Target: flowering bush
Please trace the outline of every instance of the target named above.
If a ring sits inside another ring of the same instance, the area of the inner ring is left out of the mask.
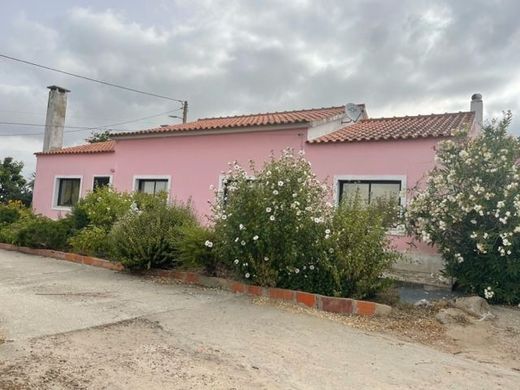
[[[71,214],[74,221],[76,229],[81,229],[89,225],[99,227],[108,231],[116,221],[128,212],[135,196],[130,194],[115,191],[109,187],[104,186],[98,188],[94,191],[88,193],[84,198],[80,199],[74,207]]]
[[[464,133],[459,134],[457,139],[441,142],[437,154],[438,166],[430,172],[426,188],[417,193],[407,212],[410,230],[422,240],[438,246],[446,262],[446,274],[456,278],[458,286],[469,292],[474,292],[496,302],[515,303],[520,302],[520,171],[518,164],[520,157],[520,140],[507,134],[507,129],[511,121],[511,114],[507,113],[501,121],[494,121],[483,129],[482,134],[471,140]]]
[[[335,255],[335,262],[341,284],[342,295],[355,298],[363,298],[374,295],[378,291],[388,286],[388,280],[381,277],[399,257],[398,253],[390,248],[390,244],[387,234],[387,229],[396,219],[395,201],[391,199],[382,199],[369,205],[363,204],[359,194],[344,200],[335,211],[333,221],[333,240],[336,246]]]
[[[240,165],[232,164],[225,181],[225,190],[217,194],[217,201],[214,208],[215,228],[217,240],[216,250],[221,260],[227,263],[242,278],[256,284],[303,290],[333,295],[339,293],[339,282],[329,259],[334,250],[330,232],[331,205],[326,205],[325,201],[328,197],[326,187],[317,180],[311,170],[310,163],[306,161],[302,155],[294,155],[292,150],[285,150],[279,159],[272,158],[261,170],[256,170],[252,164],[250,177]]]

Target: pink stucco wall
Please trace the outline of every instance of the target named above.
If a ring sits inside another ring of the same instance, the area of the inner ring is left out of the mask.
[[[34,193],[34,208],[36,212],[55,218],[65,214],[53,207],[53,194],[56,176],[65,175],[79,175],[83,177],[81,194],[85,194],[92,189],[93,175],[108,174],[113,176],[112,184],[118,191],[133,191],[136,176],[169,176],[171,180],[170,198],[182,201],[191,200],[200,218],[204,219],[210,211],[210,203],[214,196],[209,187],[212,185],[218,188],[220,175],[228,169],[228,162],[235,160],[244,166],[248,166],[251,159],[261,166],[264,161],[268,159],[271,152],[279,153],[282,148],[289,147],[299,150],[305,146],[306,128],[274,131],[196,136],[184,136],[122,140],[117,142],[115,153],[80,154],[68,155],[39,155],[37,165],[37,177]]]
[[[67,211],[53,207],[53,198],[56,176],[82,176],[81,196],[92,190],[94,175],[110,175],[115,188],[120,191],[133,191],[136,177],[151,176],[171,177],[170,198],[182,201],[190,200],[202,221],[210,212],[210,203],[214,195],[209,185],[218,187],[221,174],[228,169],[228,162],[235,160],[246,167],[252,159],[260,167],[273,151],[277,153],[284,148],[291,147],[297,150],[304,149],[316,174],[334,188],[334,177],[342,175],[373,176],[405,176],[408,189],[414,187],[434,165],[434,147],[439,139],[424,139],[345,143],[313,144],[305,143],[307,129],[291,129],[274,131],[193,136],[183,136],[119,140],[114,153],[59,155],[39,155],[37,161],[37,171],[34,194],[34,208],[36,212],[55,218],[65,215]],[[395,236],[392,242],[402,250],[408,248],[409,237]],[[417,251],[434,254],[436,250],[417,243]]]
[[[308,144],[306,150],[306,156],[312,163],[313,170],[319,177],[328,182],[331,188],[335,189],[334,176],[348,175],[365,176],[402,176],[406,178],[407,192],[405,202],[409,200],[411,196],[410,189],[421,184],[426,173],[434,167],[435,146],[440,140],[433,138],[402,140],[344,143]],[[413,240],[409,237],[401,235],[396,235],[391,237],[392,244],[401,251],[418,252],[430,255],[437,254],[435,248]]]
[[[114,167],[115,159],[115,153],[100,153],[96,154],[81,154],[59,155],[39,155],[37,158],[36,175],[34,188],[33,205],[35,212],[54,218],[58,218],[67,214],[68,211],[61,209],[61,210],[53,206],[53,198],[57,176],[81,176],[81,195],[84,196],[88,191],[92,190],[94,176],[109,176],[114,174],[110,171]]]

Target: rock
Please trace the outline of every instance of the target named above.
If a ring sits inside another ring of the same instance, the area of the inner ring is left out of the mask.
[[[429,300],[425,299],[422,299],[414,303],[414,306],[417,307],[425,307],[425,308],[433,306],[433,305]]]
[[[441,309],[437,314],[435,318],[442,324],[460,324],[469,323],[470,319],[465,312],[459,309],[455,308],[448,308],[446,309]]]
[[[486,300],[478,296],[473,296],[469,297],[463,297],[454,299],[452,303],[453,306],[469,314],[481,319],[487,319],[494,318],[494,316],[491,312],[490,307]]]

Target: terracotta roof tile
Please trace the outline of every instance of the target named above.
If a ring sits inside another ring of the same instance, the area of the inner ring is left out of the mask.
[[[45,155],[68,154],[85,154],[99,153],[114,152],[115,148],[115,141],[106,141],[104,142],[100,142],[76,146],[68,147],[47,152],[42,152],[34,153],[37,155]]]
[[[441,137],[450,136],[454,130],[467,126],[471,126],[474,119],[474,112],[460,112],[458,113],[451,113],[385,118],[364,119],[352,125],[343,128],[310,141],[310,143],[345,142],[350,142],[380,140],[407,139],[433,137]]]
[[[250,127],[307,123],[318,120],[327,119],[342,114],[346,111],[344,106],[320,108],[292,111],[265,113],[224,117],[204,118],[184,124],[173,125],[143,130],[113,134],[114,137],[121,136],[145,134],[183,132],[187,131],[208,130],[229,128]]]

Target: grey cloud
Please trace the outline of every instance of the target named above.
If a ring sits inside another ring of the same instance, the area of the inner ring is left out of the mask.
[[[349,101],[364,102],[372,116],[467,110],[470,95],[475,92],[483,93],[487,114],[495,115],[505,108],[520,112],[518,92],[520,88],[520,27],[516,21],[520,6],[517,1],[385,1],[278,1],[248,2],[208,1],[195,3],[190,1],[160,2],[155,7],[143,2],[126,2],[124,10],[117,2],[91,1],[88,9],[79,0],[76,4],[59,0],[53,9],[43,8],[38,1],[27,7],[10,5],[0,18],[0,48],[7,54],[150,91],[190,101],[190,118],[208,116],[343,104]],[[124,92],[22,65],[0,60],[0,117],[4,120],[43,123],[46,106],[46,85],[59,84],[71,89],[67,124],[72,125],[106,124],[145,116],[176,108],[175,103]],[[166,116],[123,126],[130,129],[154,126],[175,120]],[[18,151],[11,139],[12,154],[27,159],[27,148],[37,141],[31,141]],[[34,132],[34,128],[9,128],[0,125],[0,134],[11,134],[15,131]],[[66,142],[79,143],[89,133],[69,133]],[[519,134],[520,120],[516,119],[512,127]]]

